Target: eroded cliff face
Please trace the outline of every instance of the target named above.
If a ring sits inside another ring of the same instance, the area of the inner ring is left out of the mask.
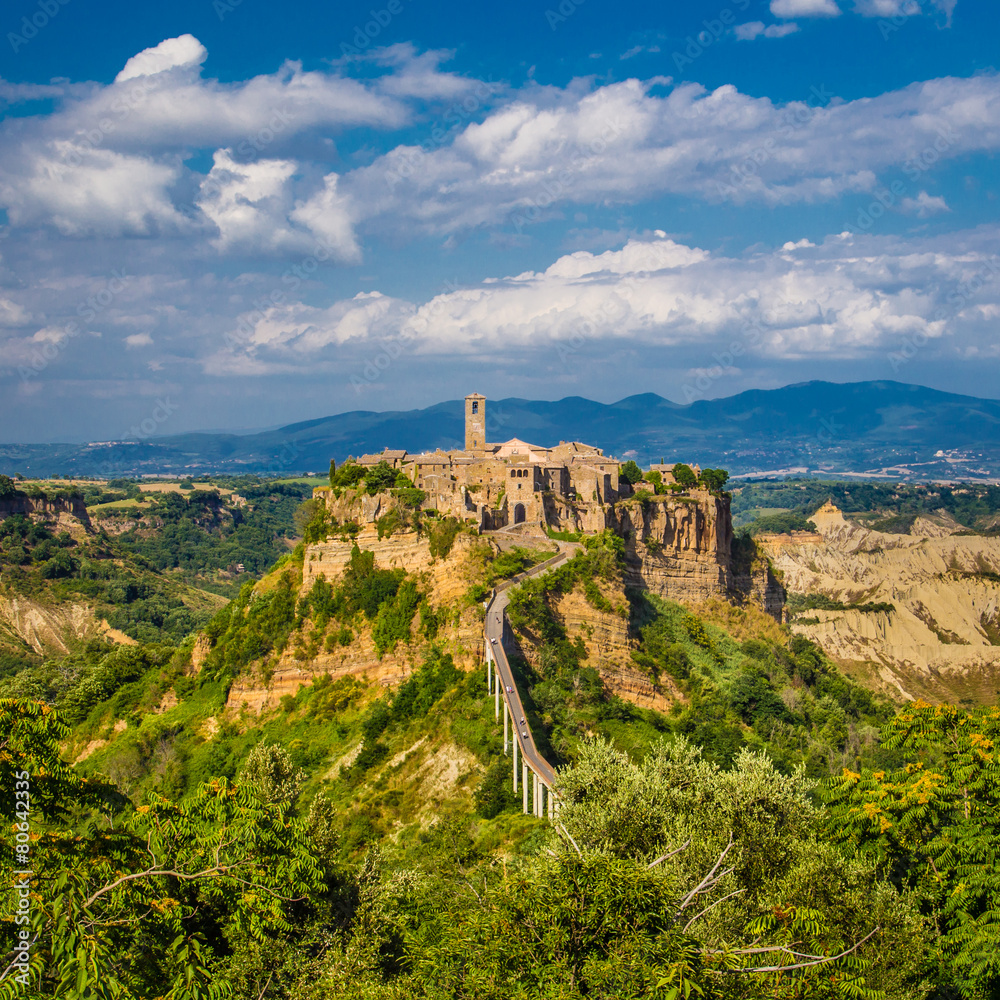
[[[820,537],[804,537],[778,545],[763,541],[790,592],[820,594],[845,604],[893,604],[894,612],[811,610],[799,615],[792,628],[818,642],[826,652],[893,696],[906,698],[995,700],[1000,684],[1000,538],[942,534],[939,524],[915,525],[918,534],[898,535],[872,531],[847,521],[836,507],[828,503],[812,517]]]
[[[320,576],[336,586],[343,574],[355,544],[362,550],[374,552],[377,569],[402,569],[418,577],[419,585],[437,611],[446,611],[436,639],[454,657],[456,665],[467,670],[478,669],[483,659],[483,630],[481,609],[461,605],[466,591],[482,575],[483,549],[493,550],[490,541],[459,531],[444,559],[431,556],[428,534],[410,530],[398,531],[379,540],[376,527],[366,522],[354,541],[334,538],[305,547],[300,596],[308,592]],[[290,643],[266,680],[258,667],[240,676],[231,688],[226,707],[259,712],[277,705],[285,694],[294,695],[302,685],[312,683],[316,677],[329,673],[334,680],[347,674],[364,675],[370,681],[393,687],[406,679],[420,663],[428,642],[415,634],[420,619],[414,619],[412,639],[380,657],[372,639],[370,624],[363,621],[351,644],[329,651],[323,648],[307,654],[300,643]],[[208,651],[197,644],[191,661],[198,670]],[[385,512],[384,505],[370,504],[370,513],[375,517]]]
[[[68,531],[72,537],[79,539],[84,537],[93,530],[85,504],[81,498],[49,500],[18,495],[0,499],[0,520],[18,514],[22,514],[37,521],[55,522],[55,531]]]
[[[621,502],[608,508],[608,526],[625,540],[628,566],[627,584],[645,589],[666,599],[683,602],[695,602],[727,591],[732,531],[727,502],[706,493],[688,498],[656,497],[643,504],[636,500]]]
[[[134,642],[95,617],[95,608],[84,600],[54,599],[47,591],[29,596],[21,593],[5,579],[4,566],[0,563],[0,636],[6,632],[13,640],[25,643],[37,653],[54,656],[66,655],[78,642],[100,636],[116,641]],[[0,520],[19,514],[48,525],[55,532],[67,531],[77,541],[85,539],[93,530],[82,499],[41,499],[18,495],[0,499]]]
[[[37,652],[44,655],[67,655],[76,642],[103,635],[116,641],[121,633],[107,634],[112,631],[105,622],[96,619],[93,608],[84,603],[62,602],[46,602],[14,593],[0,594],[0,624]],[[125,637],[128,644],[134,641]]]
[[[363,676],[370,682],[395,687],[407,679],[419,665],[426,647],[426,640],[415,637],[408,643],[401,643],[380,658],[371,637],[370,628],[364,628],[349,645],[332,653],[322,650],[312,656],[300,658],[300,649],[291,646],[285,650],[271,676],[265,679],[258,667],[240,675],[231,687],[226,708],[238,710],[245,709],[256,714],[275,708],[286,694],[294,696],[303,685],[310,684],[326,673],[334,680],[347,675]],[[451,621],[438,633],[437,642],[453,655],[456,665],[465,670],[478,669],[483,661],[482,622],[475,614],[468,614],[458,622]]]
[[[375,555],[376,567],[380,569],[402,569],[409,573],[421,575],[423,584],[435,605],[451,604],[460,598],[476,580],[476,569],[483,561],[475,558],[476,550],[497,551],[489,540],[459,531],[446,557],[437,560],[430,553],[430,540],[427,532],[395,531],[391,536],[379,539],[376,527],[370,523],[364,525],[354,540],[332,538],[306,547],[303,566],[302,593],[310,589],[320,574],[330,582],[340,578],[349,562],[355,544],[363,551],[372,551]]]
[[[682,603],[695,603],[720,595],[738,603],[748,602],[780,620],[785,594],[765,558],[750,541],[734,542],[729,500],[705,491],[693,491],[689,497],[657,496],[643,504],[633,498],[607,507],[606,525],[625,540],[628,565],[627,585],[643,588],[663,598]]]
[[[631,654],[637,643],[629,636],[629,607],[623,586],[596,580],[598,588],[614,609],[610,612],[598,610],[586,598],[580,587],[555,599],[551,607],[571,642],[582,639],[586,653],[582,665],[595,669],[599,674],[606,689],[624,700],[645,708],[667,711],[675,702],[685,700],[669,676],[665,674],[658,683],[636,667]],[[528,631],[513,636],[518,652],[536,669],[540,667],[539,653],[540,641]]]
[[[346,675],[364,676],[369,682],[396,687],[409,677],[420,664],[426,652],[427,640],[416,634],[416,618],[410,641],[401,643],[380,657],[372,638],[370,624],[364,623],[349,645],[330,652],[323,648],[311,654],[304,653],[301,645],[292,642],[284,651],[270,676],[263,677],[259,664],[236,679],[229,692],[227,708],[239,710],[244,708],[258,714],[267,709],[276,707],[284,695],[295,695],[301,686],[313,683],[316,678],[328,673],[334,681]],[[481,668],[483,663],[483,628],[481,615],[474,609],[465,609],[462,613],[452,616],[440,627],[435,640],[442,649],[452,655],[456,666],[467,671]]]
[[[734,545],[728,498],[694,490],[689,497],[658,496],[643,504],[633,498],[610,505],[593,505],[598,520],[587,527],[594,532],[609,528],[625,540],[627,569],[620,584],[599,583],[615,610],[607,613],[594,608],[580,590],[559,597],[553,609],[572,640],[583,639],[587,665],[597,670],[609,691],[639,706],[665,711],[682,696],[668,676],[658,684],[635,667],[631,652],[635,643],[629,634],[626,586],[637,587],[673,601],[693,605],[717,596],[740,603],[750,602],[780,620],[784,593],[754,545]],[[396,505],[392,497],[355,495],[347,491],[341,498],[326,497],[327,511],[342,524],[352,521],[362,525],[355,538],[333,537],[305,548],[300,595],[305,594],[321,576],[335,585],[349,563],[354,546],[373,552],[378,569],[401,569],[414,575],[435,608],[454,608],[438,637],[466,669],[479,669],[482,655],[482,626],[479,608],[462,608],[468,587],[481,582],[486,554],[500,548],[491,538],[460,530],[445,558],[433,558],[427,530],[397,529],[389,536],[378,538],[377,522]],[[231,689],[229,706],[261,711],[320,675],[365,674],[370,680],[393,686],[405,679],[419,661],[425,642],[415,639],[380,658],[367,629],[348,646],[331,653],[321,649],[307,657],[293,645],[285,651],[268,681],[251,671]],[[527,633],[520,637],[521,654],[536,664],[539,644]]]

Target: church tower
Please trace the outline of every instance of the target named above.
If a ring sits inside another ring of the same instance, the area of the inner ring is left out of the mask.
[[[485,448],[485,409],[486,397],[474,392],[465,398],[465,451],[482,453]]]

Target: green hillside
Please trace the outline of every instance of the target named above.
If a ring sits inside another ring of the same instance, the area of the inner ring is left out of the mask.
[[[448,605],[435,603],[427,574],[381,569],[356,546],[342,579],[316,582],[300,597],[304,549],[297,547],[194,630],[161,626],[152,640],[126,646],[94,638],[66,655],[10,661],[0,683],[0,768],[5,786],[27,794],[4,798],[4,850],[34,872],[23,925],[31,931],[29,987],[4,979],[3,996],[327,998],[480,997],[992,997],[1000,990],[996,875],[999,711],[910,705],[900,712],[844,677],[818,648],[759,612],[716,601],[691,609],[624,588],[620,543],[604,533],[560,569],[515,588],[508,613],[514,630],[538,643],[533,656],[516,662],[517,682],[539,745],[560,771],[558,824],[523,815],[482,669],[466,669],[460,629],[481,620],[481,583]],[[160,535],[144,510],[132,530],[67,545],[21,532],[17,584],[28,589],[111,583],[79,574],[85,560],[157,580],[158,596],[218,573],[237,532],[216,525],[224,507],[189,494],[182,518],[167,514],[178,501],[157,499]],[[583,637],[566,633],[555,604],[570,592],[605,614],[619,593],[633,643],[633,667],[680,695],[665,715],[614,697],[588,665]],[[380,663],[408,665],[407,679],[387,685],[362,673],[320,674],[256,714],[238,695],[327,650],[350,656],[374,647]],[[537,556],[506,553],[481,564],[483,582],[511,576]],[[72,573],[47,578],[43,568],[65,551]],[[22,913],[16,887],[5,890],[5,914]],[[175,552],[174,565],[156,566],[155,552]],[[201,539],[180,559],[184,537]]]

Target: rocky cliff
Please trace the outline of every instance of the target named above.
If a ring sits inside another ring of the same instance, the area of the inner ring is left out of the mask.
[[[378,569],[402,569],[417,576],[420,587],[436,610],[445,614],[437,639],[454,656],[456,664],[470,670],[479,667],[483,657],[482,609],[462,604],[467,589],[482,578],[485,554],[496,550],[488,541],[465,532],[458,532],[446,556],[438,559],[431,555],[428,533],[402,529],[380,539],[375,526],[368,521],[354,539],[332,538],[305,547],[300,594],[305,594],[321,576],[335,585],[341,578],[355,544],[362,550],[373,552]],[[228,707],[259,711],[275,706],[286,693],[294,695],[301,685],[311,683],[318,676],[329,673],[333,679],[349,674],[365,675],[369,681],[396,686],[408,677],[422,657],[427,641],[416,636],[380,657],[371,636],[370,628],[364,625],[351,643],[332,652],[322,648],[308,655],[294,643],[285,650],[269,678],[263,677],[258,669],[241,676],[229,691]],[[374,519],[384,510],[384,505],[368,504],[367,514]],[[207,650],[196,646],[194,661],[196,669]]]
[[[595,609],[578,590],[560,597],[553,609],[572,639],[583,638],[587,665],[597,669],[609,691],[640,706],[665,710],[681,696],[668,677],[659,686],[634,666],[624,586],[642,588],[671,601],[692,604],[719,597],[739,603],[752,603],[780,621],[784,594],[767,561],[751,542],[734,543],[728,498],[694,490],[690,496],[658,496],[643,502],[635,498],[595,507],[601,518],[593,530],[611,529],[625,541],[627,567],[622,582],[605,595],[615,609],[612,613]],[[377,525],[396,505],[392,497],[356,495],[347,490],[341,497],[323,496],[328,514],[341,525],[353,522],[361,527],[354,536],[339,535],[305,547],[300,595],[305,594],[321,576],[331,583],[341,578],[355,546],[375,554],[376,567],[413,573],[435,608],[453,608],[441,636],[459,661],[469,669],[478,667],[482,644],[482,626],[478,609],[461,606],[470,586],[481,582],[487,559],[500,548],[492,538],[460,530],[445,558],[432,557],[428,529],[397,528],[380,538]],[[319,675],[363,674],[386,685],[400,683],[414,667],[423,644],[416,641],[380,658],[367,632],[334,654],[322,650],[305,657],[293,647],[286,650],[269,680],[250,673],[231,688],[229,705],[260,711]],[[532,663],[538,651],[530,636],[523,636],[522,653]]]
[[[434,604],[450,604],[458,600],[476,580],[477,569],[482,570],[483,560],[476,553],[496,551],[489,541],[464,532],[457,533],[446,558],[436,559],[431,555],[429,535],[425,532],[418,533],[412,530],[394,531],[391,536],[379,538],[375,526],[366,523],[354,539],[334,538],[305,547],[302,587],[303,592],[311,588],[315,580],[322,574],[329,582],[339,578],[350,560],[352,550],[356,544],[362,551],[374,551],[377,569],[401,569],[421,576]]]
[[[751,541],[734,540],[729,499],[703,491],[692,491],[690,496],[656,496],[644,502],[634,498],[608,506],[606,525],[625,540],[628,569],[627,584],[647,590],[663,598],[683,603],[695,603],[722,595],[739,603],[750,602],[780,620],[785,593],[772,572],[767,560]]]
[[[35,520],[55,522],[57,531],[65,530],[75,537],[82,537],[92,530],[91,522],[82,498],[34,498],[18,492],[17,495],[0,498],[0,520],[20,513]]]
[[[107,623],[100,621],[95,617],[93,608],[81,602],[54,602],[12,593],[0,593],[0,633],[7,631],[37,653],[47,655],[66,655],[77,642],[108,633]]]
[[[629,605],[622,585],[595,580],[602,595],[612,605],[613,611],[600,611],[588,601],[579,586],[570,592],[558,595],[552,603],[552,610],[572,643],[582,640],[585,652],[582,664],[598,672],[606,689],[612,694],[641,707],[665,711],[684,698],[667,674],[658,683],[637,668],[630,653],[637,643],[629,634]],[[540,639],[527,629],[509,632],[510,651],[522,656],[536,670],[540,669]]]
[[[813,516],[820,539],[806,538],[780,544],[762,542],[790,592],[817,594],[846,605],[892,604],[894,611],[812,609],[798,614],[792,628],[818,642],[832,656],[896,697],[909,698],[995,700],[1000,688],[1000,538],[941,533],[941,524],[928,522],[926,533],[899,535],[869,530],[847,520],[837,508],[829,503]]]

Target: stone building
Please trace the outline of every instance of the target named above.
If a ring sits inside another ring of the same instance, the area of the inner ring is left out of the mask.
[[[374,465],[383,460],[406,474],[416,486],[429,494],[423,506],[476,522],[484,531],[523,522],[573,528],[578,525],[582,508],[588,508],[594,513],[632,491],[627,481],[620,480],[621,461],[604,455],[601,449],[579,442],[561,442],[555,447],[543,447],[515,438],[502,443],[486,442],[486,397],[474,392],[465,399],[465,449],[419,454],[387,449],[380,454],[364,455],[358,460],[361,465]]]

